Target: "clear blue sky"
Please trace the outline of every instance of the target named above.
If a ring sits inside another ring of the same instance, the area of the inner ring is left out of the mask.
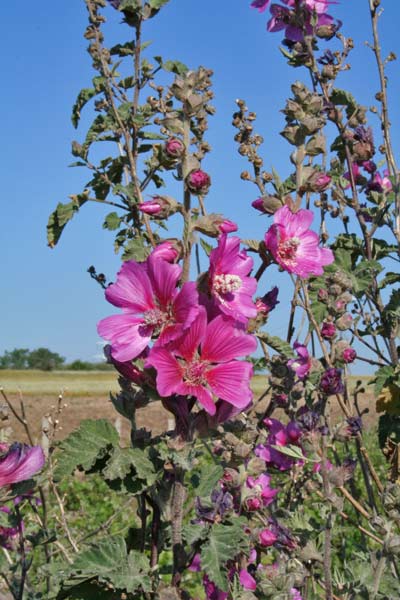
[[[0,100],[2,120],[1,269],[0,353],[14,348],[46,346],[71,360],[78,357],[91,360],[99,352],[96,325],[98,320],[112,312],[112,307],[105,302],[101,289],[85,272],[91,263],[113,279],[121,261],[112,251],[113,235],[100,228],[107,210],[97,205],[86,206],[67,227],[59,245],[54,251],[46,247],[46,224],[48,216],[58,202],[67,202],[69,194],[80,192],[88,178],[84,170],[67,168],[71,161],[70,144],[73,139],[81,139],[85,132],[83,127],[76,132],[70,123],[70,109],[79,90],[90,85],[92,73],[83,34],[86,24],[86,11],[83,0],[43,0],[39,2],[4,2],[0,41],[0,54],[3,92]],[[144,37],[153,41],[147,56],[162,54],[165,58],[180,59],[192,68],[201,64],[214,70],[216,116],[210,120],[209,141],[215,150],[204,164],[214,180],[207,207],[241,222],[241,237],[262,237],[269,222],[255,213],[249,204],[257,197],[256,189],[240,180],[239,174],[248,165],[236,152],[231,121],[235,98],[244,98],[259,117],[257,128],[266,140],[264,155],[267,171],[273,166],[285,177],[290,172],[287,162],[288,146],[278,134],[283,124],[283,116],[279,112],[289,94],[290,83],[296,78],[306,80],[304,72],[290,69],[278,50],[281,34],[269,34],[264,30],[267,16],[249,8],[250,0],[215,1],[171,0],[170,4],[145,28]],[[377,78],[371,53],[363,44],[370,36],[367,0],[342,0],[341,4],[331,6],[331,13],[344,22],[342,33],[354,37],[356,48],[352,54],[353,70],[341,76],[340,87],[347,87],[368,106],[372,104]],[[385,50],[400,53],[398,34],[400,3],[386,0],[382,28]],[[394,132],[399,129],[400,65],[396,62],[389,66]],[[270,321],[270,333],[281,334],[287,318],[287,304],[284,300]],[[119,15],[110,8],[110,41],[126,39],[130,31],[118,24]],[[277,282],[276,271],[270,271],[263,292]],[[280,275],[281,285],[290,285],[285,275]]]

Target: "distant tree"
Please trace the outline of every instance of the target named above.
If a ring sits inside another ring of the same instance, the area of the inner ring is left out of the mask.
[[[93,370],[96,368],[96,364],[78,359],[76,360],[75,360],[71,363],[66,365],[67,370],[82,371]]]
[[[0,357],[0,369],[28,369],[28,360],[30,352],[29,349],[23,348],[16,348],[11,351],[5,351],[4,355]]]
[[[41,370],[48,371],[62,367],[66,359],[57,353],[53,352],[46,348],[39,348],[30,352],[27,360],[28,364],[28,368],[33,369],[37,369]]]

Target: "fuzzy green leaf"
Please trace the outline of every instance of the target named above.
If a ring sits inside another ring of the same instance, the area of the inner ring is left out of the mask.
[[[256,334],[258,338],[266,343],[270,347],[281,355],[289,357],[294,357],[295,355],[293,350],[289,343],[283,340],[277,336],[272,336],[266,332],[260,332]]]
[[[103,224],[103,228],[105,229],[112,230],[117,230],[121,223],[121,217],[115,212],[111,212],[106,216]]]
[[[143,480],[147,487],[153,484],[156,478],[156,475],[153,464],[148,458],[143,450],[136,448],[122,448],[116,447],[103,472],[105,479],[112,481],[118,479],[122,480],[127,476],[131,479],[135,478]],[[142,489],[143,485],[138,486]]]
[[[148,576],[148,561],[145,555],[135,551],[128,553],[125,541],[121,535],[110,538],[102,539],[90,548],[77,556],[71,568],[69,578],[66,582],[68,586],[96,578],[100,582],[109,583],[119,590],[123,590],[130,594],[140,589],[146,591],[150,591],[150,580]]]
[[[59,240],[66,224],[72,219],[76,212],[78,212],[81,206],[89,200],[86,194],[79,194],[74,196],[72,202],[65,204],[59,203],[56,208],[49,217],[47,228],[47,238],[48,244],[51,248],[55,247]]]
[[[114,427],[105,419],[100,419],[96,420],[88,420],[82,421],[78,429],[72,432],[60,445],[55,454],[56,464],[54,474],[54,478],[59,479],[69,474],[80,465],[86,471],[90,469],[98,459],[104,458],[112,447],[118,444],[119,438],[118,434]]]
[[[124,252],[121,259],[125,261],[133,259],[140,262],[144,261],[150,253],[150,249],[146,246],[142,238],[137,237],[130,240],[125,244],[124,248]]]
[[[198,487],[195,488],[195,494],[202,498],[208,498],[217,485],[219,481],[223,475],[223,470],[222,465],[205,465],[199,474],[199,482]]]
[[[227,561],[234,558],[245,546],[246,536],[244,532],[243,524],[238,518],[231,524],[217,524],[212,526],[207,543],[204,544],[201,551],[201,564],[204,571],[220,590],[224,591],[228,591],[228,580],[226,568]]]
[[[97,95],[98,91],[94,88],[83,88],[80,92],[73,106],[71,118],[74,127],[77,128],[79,123],[82,108],[83,108],[90,99]]]

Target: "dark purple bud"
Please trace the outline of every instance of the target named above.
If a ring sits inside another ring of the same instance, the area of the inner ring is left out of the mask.
[[[344,385],[342,379],[342,370],[337,368],[332,367],[326,370],[322,376],[320,381],[319,388],[325,395],[339,394],[343,393],[344,389]]]

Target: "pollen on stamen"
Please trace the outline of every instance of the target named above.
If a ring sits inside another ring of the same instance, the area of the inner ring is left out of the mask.
[[[218,294],[225,294],[234,292],[241,288],[242,282],[241,278],[237,275],[231,274],[220,274],[215,276],[213,282],[213,290]]]

